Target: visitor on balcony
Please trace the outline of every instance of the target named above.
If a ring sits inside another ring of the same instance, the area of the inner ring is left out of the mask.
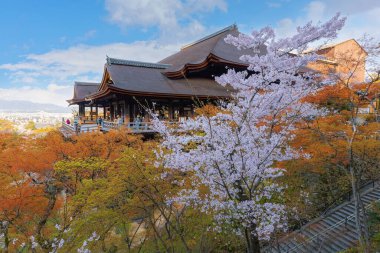
[[[140,115],[137,115],[136,119],[135,117],[135,128],[137,131],[140,127],[141,120],[141,116]]]
[[[123,124],[123,118],[120,116],[118,116],[117,119],[117,123],[119,127]]]
[[[77,134],[79,131],[79,119],[80,118],[76,117],[74,119],[74,129]]]
[[[98,117],[96,120],[96,124],[99,126],[101,126],[103,121],[102,117]]]

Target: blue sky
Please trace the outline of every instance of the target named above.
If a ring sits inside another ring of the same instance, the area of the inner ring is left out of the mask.
[[[348,17],[347,24],[338,39],[358,38],[365,32],[380,40],[380,0],[319,0],[315,1],[305,0],[129,0],[68,0],[62,1],[40,0],[36,1],[24,0],[1,0],[0,16],[0,99],[19,100],[66,105],[65,100],[71,97],[73,81],[100,81],[106,56],[145,61],[157,61],[178,50],[180,46],[234,23],[238,25],[240,31],[247,32],[269,25],[275,28],[279,36],[285,36],[294,32],[296,27],[310,20],[316,21],[325,20],[339,11]]]

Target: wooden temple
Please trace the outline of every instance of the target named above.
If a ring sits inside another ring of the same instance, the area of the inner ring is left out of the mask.
[[[102,79],[100,83],[90,83],[76,82],[74,86],[74,97],[68,101],[69,105],[79,105],[78,115],[82,123],[90,124],[95,123],[98,118],[102,119],[104,130],[122,125],[142,131],[147,128],[150,118],[146,112],[146,108],[153,110],[160,118],[169,122],[177,122],[194,115],[194,109],[203,103],[211,103],[217,100],[229,97],[229,91],[215,81],[215,76],[219,76],[226,72],[228,68],[234,68],[238,70],[246,69],[247,65],[239,59],[241,55],[251,53],[246,50],[239,50],[234,46],[226,43],[224,39],[230,34],[236,37],[239,33],[237,27],[233,25],[185,46],[178,52],[156,63],[134,61],[107,57]]]

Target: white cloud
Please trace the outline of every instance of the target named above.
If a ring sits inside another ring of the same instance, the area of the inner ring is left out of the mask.
[[[324,2],[328,7],[328,12],[333,13],[337,11],[341,12],[345,15],[349,15],[366,12],[380,7],[380,1],[378,0],[362,0],[358,1],[352,0],[325,0],[321,1]]]
[[[61,106],[67,106],[67,102],[64,101],[72,97],[73,90],[71,85],[64,86],[55,84],[49,84],[46,88],[42,88],[27,86],[16,88],[0,88],[0,96],[2,100],[19,100],[32,102],[37,103],[44,103],[53,104]]]
[[[295,25],[293,20],[289,18],[286,18],[279,21],[278,21],[276,30],[277,34],[281,36],[281,37],[289,35],[295,31],[294,28]]]
[[[308,20],[319,21],[323,19],[324,19],[324,15],[326,10],[326,5],[324,2],[318,1],[313,1],[309,3],[306,8],[307,15],[306,16]]]
[[[360,38],[365,32],[371,36],[380,41],[380,28],[379,30],[380,24],[380,7],[360,13],[356,13],[352,15],[348,15],[346,25],[343,29],[340,34],[339,39]]]
[[[27,75],[23,77],[19,80],[23,83],[34,83],[38,80],[37,79],[31,76],[30,76]]]
[[[321,0],[319,1],[311,1],[305,8],[303,13],[299,16],[292,19],[288,18],[279,21],[277,24],[276,30],[281,37],[295,32],[297,26],[303,25],[310,20],[314,22],[324,21],[336,14],[335,13],[340,12],[347,17],[346,25],[339,34],[337,41],[353,38],[360,38],[364,32],[380,40],[380,30],[377,28],[380,27],[380,2],[379,0],[366,0],[358,1],[336,0],[332,1],[328,0]]]
[[[158,25],[161,26],[174,26],[177,22],[177,11],[181,9],[181,2],[174,0],[161,1],[151,0],[134,0],[130,1],[118,0],[106,0],[105,2],[107,11],[109,12],[110,18],[111,21],[121,26],[135,25],[148,26]]]
[[[20,62],[12,64],[6,64],[0,65],[0,69],[5,70],[8,77],[18,88],[4,88],[0,89],[0,96],[2,99],[15,100],[25,100],[33,102],[46,103],[50,103],[60,105],[67,105],[65,100],[72,97],[72,89],[74,80],[85,81],[99,82],[102,76],[106,55],[117,58],[154,62],[164,58],[178,49],[181,45],[171,44],[163,45],[155,41],[140,41],[128,44],[124,43],[116,43],[99,46],[78,45],[64,50],[53,50],[49,52],[41,54],[32,54],[28,55]],[[49,85],[45,88],[40,88],[44,83]]]
[[[187,0],[183,6],[185,7],[183,8],[188,10],[188,12],[194,13],[199,11],[203,12],[207,11],[212,11],[216,9],[219,9],[225,12],[227,12],[228,7],[226,1],[224,0]]]
[[[10,71],[11,75],[15,82],[21,81],[21,78],[38,76],[40,77],[49,78],[54,82],[61,82],[82,75],[92,75],[101,76],[106,57],[106,55],[111,57],[155,62],[165,57],[169,54],[175,52],[179,45],[162,45],[154,41],[148,42],[141,41],[128,44],[124,43],[116,43],[99,46],[78,45],[64,50],[55,50],[42,54],[33,54],[27,55],[23,61],[13,64],[6,64],[0,65],[0,69],[6,70]]]
[[[227,11],[227,4],[225,0],[168,0],[164,1],[150,0],[106,0],[105,2],[106,8],[109,14],[109,20],[123,28],[126,28],[130,26],[138,26],[146,28],[151,27],[158,27],[161,33],[161,37],[165,38],[165,36],[172,35],[171,39],[175,39],[179,42],[183,37],[179,33],[188,34],[188,38],[197,31],[192,29],[195,27],[204,31],[205,29],[200,23],[197,18],[199,14],[211,12],[215,10]]]

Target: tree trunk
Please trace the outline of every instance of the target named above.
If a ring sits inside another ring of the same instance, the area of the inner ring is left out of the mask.
[[[358,235],[358,239],[361,246],[365,253],[369,253],[369,238],[366,221],[365,215],[366,215],[364,206],[361,202],[359,189],[357,180],[354,174],[354,172],[352,166],[350,166],[351,182],[352,192],[354,201],[355,211],[355,220],[356,230]],[[361,217],[362,215],[363,221],[362,223]]]
[[[3,251],[4,253],[8,253],[10,241],[8,234],[8,222],[2,222],[0,221],[3,225],[1,227],[3,231],[4,241],[4,246]]]
[[[360,192],[359,182],[361,177],[356,172],[354,167],[355,163],[353,152],[353,142],[357,133],[357,129],[355,121],[356,117],[351,116],[352,122],[352,135],[348,142],[348,155],[350,163],[349,166],[349,171],[351,179],[351,184],[352,192],[354,200],[355,212],[355,224],[359,242],[365,253],[369,252],[369,239],[367,231],[363,232],[363,228],[363,224],[361,220],[361,213],[365,221],[365,209],[363,205],[361,205]],[[366,229],[365,225],[364,229]],[[356,114],[357,116],[357,111]]]
[[[360,217],[360,209],[358,197],[357,186],[356,180],[352,166],[350,166],[349,171],[350,169],[351,181],[352,195],[353,197],[355,209],[354,211],[356,232],[357,232],[358,238],[359,241],[361,245],[363,245],[363,241],[362,231],[361,226],[362,228]]]
[[[45,245],[44,242],[45,240],[43,236],[42,231],[46,224],[54,208],[56,201],[57,196],[56,195],[58,191],[56,187],[51,185],[47,184],[45,191],[47,195],[48,199],[48,203],[41,219],[38,223],[36,229],[36,239],[39,244],[44,251],[47,252],[51,250],[50,245]]]
[[[260,253],[260,246],[258,237],[256,232],[255,225],[253,225],[252,228],[248,229],[248,228],[245,229],[245,233],[247,246],[247,253]]]
[[[370,251],[370,244],[369,237],[370,239],[368,225],[367,214],[364,203],[363,202],[359,192],[358,197],[359,205],[362,211],[362,230],[364,242],[364,251],[365,253],[369,253]]]

